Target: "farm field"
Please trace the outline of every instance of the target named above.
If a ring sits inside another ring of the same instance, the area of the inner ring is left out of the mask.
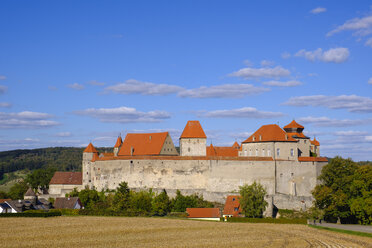
[[[355,236],[310,228],[304,225],[270,224],[236,223],[210,222],[162,218],[118,217],[101,217],[80,216],[74,217],[32,218],[2,218],[0,228],[0,242],[2,247],[125,247],[372,247],[371,238]]]

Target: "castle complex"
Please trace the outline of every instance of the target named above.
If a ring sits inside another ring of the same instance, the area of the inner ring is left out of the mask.
[[[179,153],[168,132],[156,133],[128,133],[124,140],[118,137],[112,153],[99,153],[91,143],[83,152],[82,171],[79,184],[65,183],[79,174],[64,175],[65,179],[58,180],[63,175],[54,176],[50,185],[50,195],[62,195],[76,187],[80,188],[89,187],[94,187],[98,190],[107,189],[116,189],[122,181],[126,181],[131,189],[138,190],[151,188],[156,191],[166,189],[169,195],[174,195],[177,189],[186,194],[197,193],[203,195],[204,199],[211,201],[224,202],[227,196],[236,193],[243,184],[251,184],[255,181],[263,185],[268,193],[267,200],[271,208],[290,209],[306,209],[312,205],[312,197],[311,192],[318,183],[317,179],[323,166],[327,163],[327,159],[320,156],[319,143],[316,139],[312,140],[303,134],[304,127],[294,121],[282,128],[275,124],[262,126],[240,145],[236,142],[230,147],[207,146],[207,138],[199,121],[188,121],[179,139]]]

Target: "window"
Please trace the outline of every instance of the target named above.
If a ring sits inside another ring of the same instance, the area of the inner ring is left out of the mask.
[[[192,149],[188,148],[188,152],[192,151],[190,150]]]
[[[247,150],[244,150],[244,156],[247,156]]]
[[[234,208],[234,211],[239,211],[239,208]]]
[[[270,158],[271,154],[271,150],[267,150],[267,154]]]
[[[306,140],[304,140],[305,145],[306,144]]]
[[[280,156],[280,148],[277,148],[277,156]]]
[[[233,198],[232,201],[235,201],[235,198]]]
[[[294,156],[294,150],[293,147],[290,151],[291,156]]]
[[[265,154],[265,149],[262,149],[262,155],[264,158]]]
[[[258,156],[258,149],[256,149],[256,151],[255,155]]]
[[[249,152],[249,156],[252,156],[252,150],[250,148]]]

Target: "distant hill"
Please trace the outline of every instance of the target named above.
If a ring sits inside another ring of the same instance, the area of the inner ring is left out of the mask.
[[[82,155],[84,148],[64,147],[55,147],[51,148],[29,149],[16,150],[0,152],[0,181],[4,173],[12,172],[25,169],[32,170],[43,168],[53,167],[60,171],[81,171]],[[101,152],[110,150],[113,148],[96,148]]]

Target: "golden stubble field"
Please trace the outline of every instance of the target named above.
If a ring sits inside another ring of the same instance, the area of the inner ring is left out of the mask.
[[[236,223],[197,221],[165,218],[89,217],[73,217],[33,218],[0,218],[0,241],[1,247],[122,247],[371,247],[372,238],[355,236],[310,228],[304,225],[267,224]]]

